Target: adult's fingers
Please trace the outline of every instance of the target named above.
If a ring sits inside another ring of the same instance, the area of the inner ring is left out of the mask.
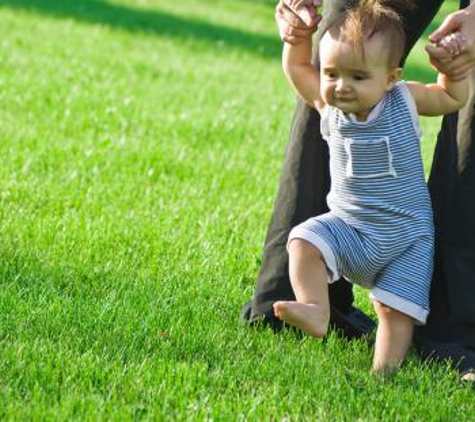
[[[308,26],[289,8],[281,0],[275,10],[275,17],[278,23],[282,22],[294,28],[304,29],[308,29]]]
[[[300,18],[306,25],[311,26],[315,23],[317,15],[315,10],[314,8],[310,8],[304,7],[306,8],[300,8],[297,12],[297,14]]]
[[[315,8],[320,6],[324,3],[323,2],[322,0],[284,0],[287,2],[291,2],[292,6],[293,6],[297,9],[301,7],[306,7],[311,8],[311,7]]]
[[[465,37],[460,32],[456,32],[446,36],[441,39],[438,45],[441,46],[451,54],[456,55],[462,54],[466,50],[465,45]]]
[[[456,45],[454,45],[454,40],[448,36],[443,38],[442,39],[439,44],[437,44],[441,46],[451,54],[453,55],[456,54]]]
[[[434,69],[443,74],[448,74],[448,70],[445,63],[443,63],[437,60],[431,59],[430,58],[430,63]]]
[[[305,39],[309,37],[314,31],[321,17],[318,15],[315,25],[310,27],[304,24],[295,13],[285,6],[282,1],[281,1],[276,8],[275,16],[281,40],[293,45],[297,45]]]
[[[463,21],[463,11],[459,11],[461,12],[456,12],[451,14],[447,16],[439,27],[439,28],[429,35],[429,40],[434,43],[437,43],[445,36],[460,29]]]
[[[461,54],[467,51],[468,45],[467,46],[467,41],[464,35],[460,33],[454,33],[453,38],[453,40],[456,46],[455,48],[456,52],[455,54]]]
[[[292,45],[297,45],[307,39],[311,36],[312,31],[304,30],[300,30],[293,28],[288,28],[288,27],[284,30],[279,32],[280,37],[282,41],[286,42]]]
[[[317,14],[316,7],[314,4],[314,0],[298,0],[294,2],[291,8],[298,16],[307,26],[312,26],[316,23],[317,19]]]
[[[428,44],[425,47],[426,52],[428,53],[431,60],[438,60],[443,62],[446,61],[452,61],[452,55],[446,49],[441,46],[437,46]]]
[[[286,42],[288,38],[295,38],[299,39],[308,38],[310,34],[311,36],[311,31],[307,29],[301,29],[288,26],[284,29],[283,34]]]

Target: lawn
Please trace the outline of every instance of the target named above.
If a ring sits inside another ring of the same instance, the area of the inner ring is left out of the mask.
[[[1,28],[0,188],[0,420],[343,420],[422,420],[426,421],[475,420],[474,393],[445,365],[425,365],[413,354],[400,372],[389,378],[370,377],[371,346],[362,341],[347,342],[334,333],[322,342],[296,335],[251,329],[239,323],[240,306],[251,297],[282,164],[295,98],[280,72],[280,45],[273,20],[273,2],[265,0],[1,0],[0,9]],[[428,168],[440,119],[423,119],[423,157]],[[408,75],[432,78],[420,43],[408,63]],[[373,315],[366,292],[357,289],[357,305]],[[456,2],[448,2],[444,11],[453,10]]]

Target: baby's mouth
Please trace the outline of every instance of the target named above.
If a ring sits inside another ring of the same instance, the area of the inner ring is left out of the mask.
[[[353,101],[353,98],[345,97],[336,97],[334,98],[338,101],[344,102],[348,102]]]

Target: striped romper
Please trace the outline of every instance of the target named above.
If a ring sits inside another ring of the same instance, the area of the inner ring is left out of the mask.
[[[430,199],[424,176],[420,147],[420,131],[416,106],[405,82],[399,82],[377,105],[366,121],[361,122],[333,107],[327,106],[322,114],[321,126],[322,134],[329,146],[331,187],[327,200],[330,211],[325,214],[312,218],[295,227],[289,235],[289,241],[295,238],[304,239],[317,247],[323,256],[330,275],[330,282],[342,277],[371,290],[371,297],[415,319],[418,324],[425,324],[429,309],[429,291],[432,272],[434,227]]]

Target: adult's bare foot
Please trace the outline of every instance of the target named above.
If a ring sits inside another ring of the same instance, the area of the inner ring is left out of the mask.
[[[284,322],[300,329],[311,336],[319,338],[323,337],[327,334],[329,317],[322,315],[322,311],[321,307],[315,304],[305,304],[293,301],[280,301],[273,304],[273,306],[275,315]]]

